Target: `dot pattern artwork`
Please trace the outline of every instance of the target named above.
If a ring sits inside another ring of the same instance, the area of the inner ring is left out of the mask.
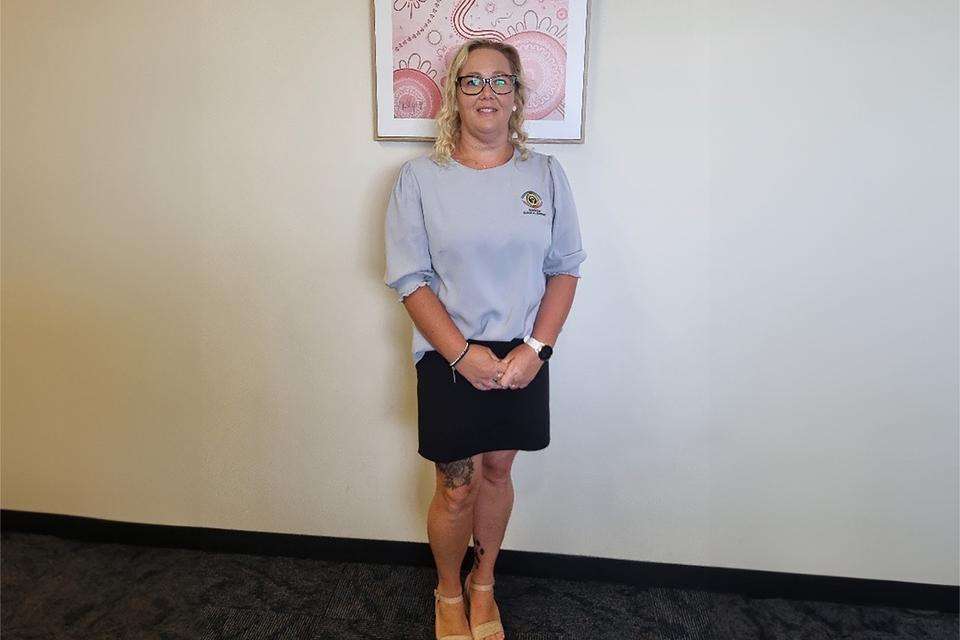
[[[564,116],[564,95],[566,83],[566,40],[570,0],[394,0],[392,27],[394,112],[396,118],[435,118],[441,103],[441,92],[449,64],[463,42],[471,38],[487,38],[513,45],[520,54],[527,91],[525,120],[562,120]]]

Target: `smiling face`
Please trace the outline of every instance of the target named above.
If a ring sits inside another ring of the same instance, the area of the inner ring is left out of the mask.
[[[509,134],[509,120],[512,115],[515,102],[516,89],[508,94],[496,94],[488,84],[484,84],[480,93],[476,95],[466,95],[458,87],[457,97],[461,126],[475,137],[482,139],[508,138]],[[497,50],[486,48],[478,48],[471,51],[459,74],[460,76],[477,74],[485,79],[498,74],[510,75],[514,73],[507,57]]]

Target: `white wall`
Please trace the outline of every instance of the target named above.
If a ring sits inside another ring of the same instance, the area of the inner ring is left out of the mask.
[[[958,584],[958,26],[956,2],[631,1],[593,0],[585,145],[539,145],[563,160],[578,199],[587,263],[552,369],[552,444],[546,452],[521,454],[515,466],[516,500],[505,548],[665,562],[949,584]],[[372,141],[371,11],[366,2],[7,1],[2,8],[2,428],[2,507],[129,521],[426,542],[425,512],[433,487],[433,466],[417,456],[415,379],[409,356],[410,320],[382,282],[383,209],[401,161],[427,151],[428,144]]]

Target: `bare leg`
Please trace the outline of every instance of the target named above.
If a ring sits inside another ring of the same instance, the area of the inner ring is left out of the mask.
[[[511,513],[514,500],[514,489],[510,473],[517,450],[485,452],[483,456],[479,495],[475,506],[474,525],[474,557],[471,581],[480,584],[489,584],[494,581],[494,567]],[[475,626],[497,618],[498,611],[492,592],[472,590],[470,594],[471,602],[471,624]],[[503,634],[496,633],[484,640],[503,640]]]
[[[476,499],[479,492],[480,484],[473,471],[481,464],[481,454],[453,462],[436,464],[436,488],[428,513],[427,527],[428,537],[438,572],[439,582],[437,589],[442,596],[455,597],[463,591],[459,579],[461,565],[468,546],[473,524]],[[435,628],[439,635],[456,634],[470,634],[463,602],[454,604],[440,602]]]

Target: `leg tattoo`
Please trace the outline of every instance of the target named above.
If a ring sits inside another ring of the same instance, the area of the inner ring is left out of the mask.
[[[474,536],[474,559],[473,568],[474,570],[478,568],[484,552],[483,548],[480,541]]]
[[[446,463],[437,463],[437,467],[444,476],[443,480],[445,488],[454,488],[470,484],[474,470],[474,465],[472,456],[467,458]]]

